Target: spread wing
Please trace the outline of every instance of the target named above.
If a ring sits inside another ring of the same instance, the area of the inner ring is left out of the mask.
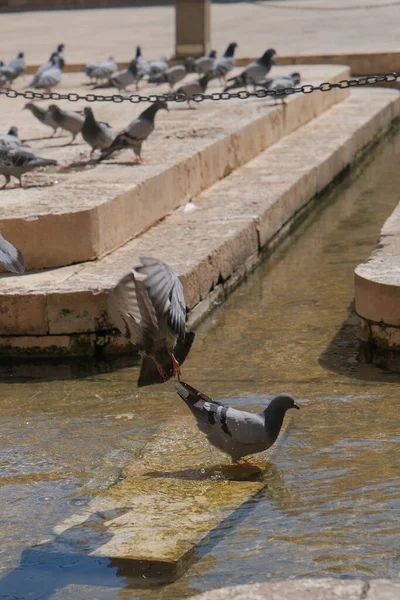
[[[167,316],[169,328],[182,340],[185,334],[186,308],[183,287],[176,273],[166,264],[158,259],[148,258],[140,258],[142,265],[136,268],[138,272],[146,276],[145,281],[146,289],[150,298],[159,322]]]
[[[143,278],[137,275],[135,271],[131,271],[119,281],[119,283],[109,292],[108,303],[109,314],[122,334],[141,349],[147,348],[151,342],[157,335],[158,329],[157,318],[143,282]]]

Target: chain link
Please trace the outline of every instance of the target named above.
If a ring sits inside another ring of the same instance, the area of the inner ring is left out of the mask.
[[[281,97],[299,93],[308,94],[317,91],[327,92],[336,89],[345,89],[350,87],[368,85],[384,82],[396,82],[400,77],[400,73],[392,72],[380,75],[368,75],[355,79],[345,80],[335,83],[325,82],[315,86],[309,84],[298,87],[290,87],[278,90],[255,89],[254,91],[242,90],[238,92],[214,92],[210,94],[202,93],[195,94],[189,99],[194,102],[202,102],[209,99],[214,101],[236,99],[244,100],[251,98]],[[22,97],[29,100],[37,99],[52,100],[64,100],[75,102],[82,100],[88,102],[111,102],[120,103],[128,101],[132,103],[164,101],[171,102],[185,102],[189,98],[184,94],[171,93],[167,94],[143,96],[135,94],[126,97],[119,94],[111,95],[101,95],[93,94],[81,95],[76,93],[36,92],[30,90],[21,92],[11,89],[6,90],[0,90],[0,94],[9,98]]]

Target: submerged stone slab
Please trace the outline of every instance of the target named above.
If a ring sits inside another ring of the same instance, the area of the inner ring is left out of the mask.
[[[365,262],[357,266],[355,270],[355,308],[359,318],[359,334],[362,339],[382,348],[393,350],[400,350],[400,204],[385,223],[381,231],[377,248]]]
[[[65,539],[69,541],[69,550],[72,554],[84,551],[89,557],[102,557],[110,559],[124,573],[159,581],[173,580],[182,573],[190,561],[197,545],[236,510],[263,490],[265,486],[261,476],[266,463],[264,459],[258,459],[258,466],[231,465],[228,458],[212,448],[196,428],[193,420],[189,417],[167,427],[146,445],[141,455],[125,470],[123,479],[95,498],[78,514],[74,515],[55,528],[55,539],[41,543],[44,547],[53,552],[65,551]]]
[[[0,229],[3,235],[23,251],[28,270],[69,265],[102,257],[146,230],[182,204],[187,197],[193,197],[279,140],[348,96],[349,89],[336,89],[328,93],[297,94],[289,97],[285,108],[265,99],[229,100],[229,110],[219,102],[204,102],[198,105],[198,110],[189,110],[185,104],[170,103],[170,112],[160,111],[156,118],[155,130],[143,146],[143,157],[149,162],[139,166],[134,164],[134,152],[125,150],[100,164],[89,160],[89,145],[77,143],[66,147],[65,142],[70,140],[69,133],[61,143],[57,137],[50,139],[43,137],[51,133],[27,111],[22,111],[25,100],[17,98],[5,106],[0,117],[0,130],[7,130],[17,109],[20,113],[18,124],[22,136],[36,153],[59,160],[60,167],[40,172],[33,172],[25,176],[26,189],[11,187],[1,194],[2,206]],[[135,105],[125,102],[120,104],[102,103],[93,107],[96,117],[111,124],[117,132],[139,115],[149,104]],[[349,67],[336,65],[303,66],[300,69],[303,83],[317,84],[327,79],[337,82],[349,76]],[[65,77],[59,91],[74,91],[87,93],[88,89],[81,85],[81,76],[71,74]],[[78,110],[83,109],[84,103],[69,104],[62,101],[61,108]],[[276,67],[276,74],[290,72],[290,67]],[[222,89],[214,81],[210,86],[210,92]],[[154,93],[155,87],[141,90],[142,95]],[[168,92],[168,86],[159,86],[156,93]]]

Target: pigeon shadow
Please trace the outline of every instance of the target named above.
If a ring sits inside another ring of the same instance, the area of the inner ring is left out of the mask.
[[[29,598],[33,600],[48,600],[59,590],[69,585],[89,585],[115,588],[123,585],[118,579],[119,560],[94,555],[97,549],[110,541],[114,535],[109,528],[108,522],[128,512],[130,507],[117,508],[90,514],[84,522],[72,526],[52,538],[27,549],[22,552],[19,565],[0,580],[0,598]],[[134,567],[131,574],[135,575]]]
[[[400,380],[400,357],[398,353],[376,348],[371,344],[361,341],[357,336],[358,317],[355,311],[354,300],[348,305],[348,315],[335,335],[318,359],[319,364],[324,368],[347,377],[367,381],[373,381],[392,382]]]
[[[46,182],[48,183],[33,184],[29,185],[17,186],[12,186],[5,188],[0,187],[0,191],[8,191],[20,189],[26,190],[33,189],[44,188],[51,187],[55,185],[55,182]]]
[[[58,172],[63,173],[67,173],[73,170],[79,170],[83,169],[87,167],[91,167],[93,168],[97,166],[98,164],[98,159],[92,158],[87,159],[89,160],[85,160],[73,162],[66,166],[61,168]]]
[[[267,467],[267,461],[259,464],[252,464],[248,463],[238,464],[217,464],[203,468],[181,469],[169,471],[156,471],[144,473],[141,477],[191,480],[204,481],[208,480],[219,481],[217,480],[246,481],[258,481],[262,479],[263,474]]]
[[[26,140],[32,142],[38,141],[49,140],[54,140],[63,138],[67,137],[66,135],[62,135],[56,136],[48,135],[50,136],[46,136],[35,138],[30,138]]]
[[[110,162],[105,160],[99,161],[98,159],[97,162],[99,164],[105,164],[109,166],[129,166],[134,167],[145,166],[149,163],[141,163],[133,161],[129,162],[115,161]]]

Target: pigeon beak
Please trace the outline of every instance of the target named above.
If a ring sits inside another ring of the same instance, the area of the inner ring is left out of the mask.
[[[300,407],[295,403],[294,402],[293,408],[298,409],[296,410],[300,410]]]

